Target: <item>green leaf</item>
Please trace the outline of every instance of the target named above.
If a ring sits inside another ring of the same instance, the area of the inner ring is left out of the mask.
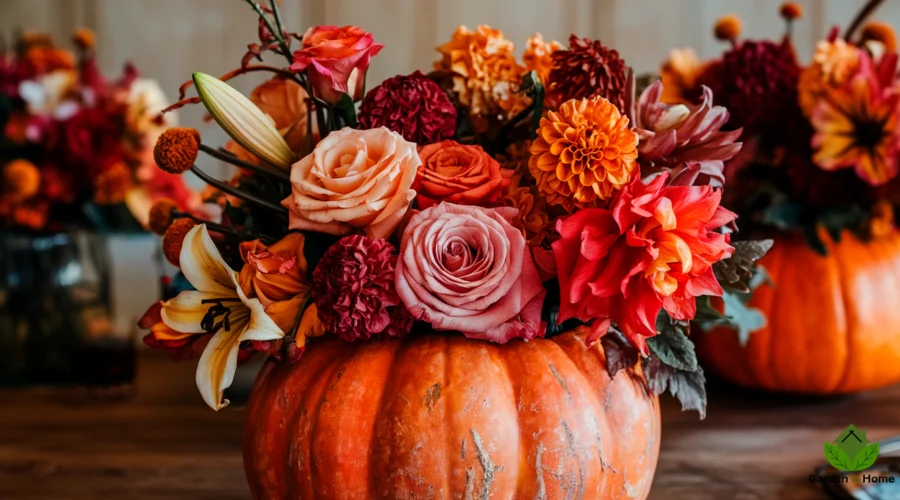
[[[635,366],[639,359],[639,353],[627,340],[621,332],[614,328],[610,328],[609,332],[601,338],[600,342],[604,350],[606,361],[606,367],[610,378],[614,378],[617,373],[621,370],[631,368]]]
[[[880,451],[879,443],[873,443],[860,450],[853,460],[853,471],[861,471],[867,469],[873,465],[877,459]]]
[[[703,295],[696,298],[696,304],[697,310],[694,318],[692,321],[698,324],[704,329],[708,329],[721,324],[728,324],[731,319],[713,306],[711,302],[711,297]]]
[[[737,294],[726,291],[722,297],[725,307],[725,315],[730,318],[729,324],[737,331],[740,344],[743,346],[749,341],[750,334],[766,326],[767,322],[765,315],[758,309],[748,307]]]
[[[657,322],[659,334],[646,340],[651,351],[665,364],[673,368],[680,370],[695,371],[698,365],[696,354],[693,343],[688,338],[685,332],[687,325],[673,322],[662,312]]]
[[[707,396],[705,388],[705,377],[702,368],[698,367],[696,371],[688,371],[678,370],[669,376],[668,383],[668,387],[670,394],[678,399],[682,406],[682,411],[697,410],[701,420],[706,417]]]
[[[334,107],[334,111],[342,120],[345,125],[354,128],[358,126],[355,104],[352,97],[344,92],[339,100]]]
[[[536,71],[531,71],[523,76],[520,88],[533,100],[532,123],[532,130],[535,131],[539,128],[542,114],[545,91],[544,87]]]
[[[661,362],[657,356],[652,355],[644,359],[643,367],[645,376],[650,390],[657,396],[663,393],[667,389],[669,377],[676,371],[673,368]]]
[[[824,445],[824,452],[828,463],[838,470],[845,471],[850,471],[855,470],[851,468],[850,459],[842,449],[833,443],[826,442]]]
[[[749,284],[755,273],[757,267],[755,263],[769,251],[773,245],[773,239],[763,240],[740,241],[732,243],[735,249],[733,254],[730,258],[714,263],[713,268],[716,278],[724,289],[742,293],[749,293],[751,289]]]

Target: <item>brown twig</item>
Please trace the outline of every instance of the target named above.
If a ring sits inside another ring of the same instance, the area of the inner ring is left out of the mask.
[[[869,0],[857,14],[845,32],[843,37],[845,41],[849,42],[854,33],[859,27],[883,2],[883,0]]]
[[[240,190],[221,181],[212,177],[204,172],[195,165],[191,167],[191,171],[205,182],[225,193],[240,199],[248,203],[264,208],[268,209],[280,215],[286,215],[288,211],[284,206],[277,205]]]
[[[289,174],[280,170],[273,168],[268,168],[242,160],[230,152],[224,152],[218,149],[212,148],[201,143],[199,149],[214,158],[241,168],[269,175],[272,175],[284,180],[289,180]]]

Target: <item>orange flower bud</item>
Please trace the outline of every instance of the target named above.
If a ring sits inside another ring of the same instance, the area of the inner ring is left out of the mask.
[[[892,27],[886,23],[878,21],[871,21],[865,25],[862,31],[862,42],[873,41],[877,41],[884,45],[886,52],[897,52],[897,39],[896,34]]]
[[[164,235],[175,220],[175,212],[177,209],[177,204],[169,198],[162,198],[154,203],[151,207],[149,213],[149,228],[157,235]]]
[[[742,27],[742,21],[737,15],[725,15],[717,20],[714,29],[714,34],[716,39],[724,41],[735,41],[740,34]]]
[[[90,29],[82,27],[76,30],[73,37],[73,41],[76,46],[77,47],[82,50],[91,50],[95,46],[96,38],[94,32]]]
[[[36,166],[30,161],[21,159],[17,159],[10,162],[3,167],[3,190],[8,193],[23,198],[29,198],[38,193],[40,186],[40,173]]]
[[[190,230],[198,224],[189,218],[179,218],[172,223],[166,230],[163,239],[162,245],[164,255],[169,262],[176,266],[180,266],[180,255],[185,237]]]
[[[193,128],[176,127],[166,130],[158,139],[153,152],[155,161],[161,170],[174,174],[179,174],[191,169],[198,155],[200,142],[200,132]]]
[[[802,7],[798,4],[794,2],[786,2],[781,5],[780,10],[780,15],[785,19],[789,21],[796,19],[802,18],[803,12]]]

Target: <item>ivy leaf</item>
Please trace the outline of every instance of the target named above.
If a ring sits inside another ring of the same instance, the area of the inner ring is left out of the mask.
[[[673,321],[662,311],[657,321],[658,335],[647,339],[648,347],[663,363],[678,370],[696,371],[698,365],[696,354],[693,343],[689,340],[685,332],[688,327],[686,323]]]
[[[698,368],[694,371],[677,370],[669,376],[668,383],[668,388],[671,395],[679,400],[682,406],[682,411],[697,410],[701,420],[706,417],[707,396],[705,388],[705,377],[702,368]]]
[[[767,322],[765,315],[759,309],[748,307],[740,297],[736,294],[726,291],[722,297],[725,307],[725,315],[729,317],[729,325],[737,331],[740,345],[745,346],[749,340],[750,334],[766,326]]]
[[[724,289],[743,293],[749,293],[751,289],[749,283],[755,272],[755,263],[769,251],[773,245],[773,240],[760,240],[740,241],[733,243],[735,250],[732,256],[713,265],[714,274],[721,285]]]
[[[610,378],[614,378],[617,373],[622,370],[634,367],[639,358],[639,353],[627,340],[621,332],[614,328],[610,328],[607,334],[602,337],[600,341],[605,353],[606,361],[606,367]]]

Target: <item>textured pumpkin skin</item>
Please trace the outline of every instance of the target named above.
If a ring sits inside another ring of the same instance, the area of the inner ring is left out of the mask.
[[[623,370],[610,382],[600,344],[587,348],[580,337],[570,333],[548,340],[514,341],[502,346],[457,335],[428,335],[399,340],[346,343],[332,339],[314,342],[297,364],[267,364],[256,383],[249,405],[244,440],[244,463],[252,493],[256,499],[493,499],[644,499],[649,491],[659,452],[660,426],[658,399],[646,391],[640,374]]]
[[[751,334],[747,346],[741,346],[735,333],[723,329],[695,336],[701,355],[717,374],[741,385],[778,391],[815,394],[840,394],[882,387],[900,381],[900,232],[869,242],[862,242],[846,231],[836,244],[823,233],[829,256],[822,256],[812,251],[800,236],[780,235],[762,263],[771,276],[774,286],[763,285],[754,294],[750,304],[762,310],[768,318],[768,327]]]

